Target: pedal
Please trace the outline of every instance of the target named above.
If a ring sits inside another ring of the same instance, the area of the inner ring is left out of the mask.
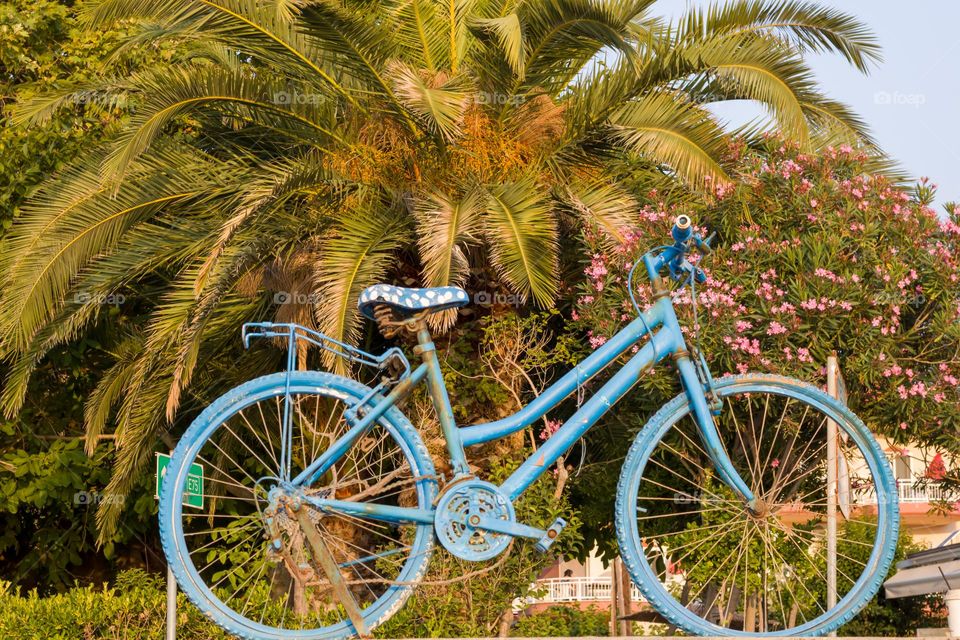
[[[557,518],[546,531],[543,537],[538,540],[535,545],[536,550],[542,553],[546,553],[552,545],[567,524],[565,520],[561,518]]]

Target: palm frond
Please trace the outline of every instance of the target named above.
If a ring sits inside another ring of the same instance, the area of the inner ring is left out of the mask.
[[[518,16],[515,12],[507,15],[489,18],[475,18],[471,24],[475,30],[493,35],[497,42],[499,50],[518,80],[523,81],[525,77],[526,55],[522,27]]]
[[[92,455],[99,443],[99,438],[106,430],[115,408],[120,402],[130,384],[133,367],[143,348],[143,335],[132,335],[120,341],[113,351],[114,363],[103,375],[84,405],[85,447],[88,455]]]
[[[862,72],[867,73],[871,64],[882,61],[881,50],[875,35],[862,21],[840,10],[814,2],[797,0],[737,0],[729,2],[711,4],[707,9],[691,9],[682,20],[683,29],[691,40],[721,36],[742,40],[751,36],[773,36],[783,41],[800,53],[837,53]]]
[[[667,166],[683,178],[693,183],[701,183],[707,178],[717,181],[730,181],[719,161],[728,147],[728,139],[720,126],[708,112],[675,93],[655,92],[625,106],[611,119],[614,140],[634,152],[653,162]]]
[[[462,119],[471,99],[472,89],[464,76],[448,78],[445,73],[431,74],[423,74],[398,61],[393,61],[387,65],[387,70],[391,77],[394,91],[398,101],[404,106],[427,131],[439,136],[446,141],[451,141],[461,133]]]
[[[591,0],[541,0],[519,3],[517,10],[526,46],[525,74],[522,81],[517,81],[511,95],[522,95],[531,90],[545,91],[553,96],[565,87],[576,74],[580,73],[586,63],[604,49],[617,50],[624,60],[633,61],[636,51],[631,41],[635,34],[632,27],[635,20],[653,4],[653,0],[613,0],[602,2]]]
[[[261,63],[284,71],[291,76],[311,79],[326,86],[355,107],[360,107],[352,92],[336,75],[335,68],[311,38],[305,35],[301,24],[303,17],[298,15],[296,20],[286,20],[282,12],[277,12],[255,0],[102,0],[84,8],[83,14],[88,24],[95,28],[107,26],[122,20],[153,20],[165,23],[172,38],[182,38],[184,34],[200,32],[207,41],[216,41],[229,48],[256,56]],[[347,60],[342,55],[338,62]],[[342,52],[349,57],[351,51]]]
[[[485,217],[485,231],[490,248],[490,256],[493,264],[512,289],[525,296],[531,295],[535,301],[544,306],[552,305],[557,288],[558,255],[556,223],[542,189],[534,180],[527,180],[492,186],[488,190],[487,209]]]
[[[238,206],[221,225],[215,243],[209,249],[197,274],[195,289],[198,294],[205,284],[208,275],[213,269],[237,231],[253,221],[259,216],[265,216],[284,206],[288,200],[306,192],[315,192],[323,185],[330,185],[333,175],[323,154],[312,150],[304,154],[261,165],[257,174],[251,175],[238,198]]]
[[[582,181],[571,184],[564,189],[563,199],[584,222],[590,225],[596,225],[604,234],[611,244],[622,244],[624,240],[623,230],[635,224],[638,205],[637,201],[619,185],[612,181],[602,180]]]
[[[315,277],[316,289],[322,298],[316,308],[317,325],[322,332],[342,342],[354,343],[358,337],[361,321],[357,307],[358,296],[364,288],[382,280],[393,265],[394,253],[407,239],[407,230],[393,211],[376,202],[366,201],[343,217],[325,242]],[[340,372],[345,372],[345,363],[324,351],[325,362]]]
[[[43,187],[23,211],[22,220],[5,240],[6,251],[0,259],[0,271],[10,284],[0,296],[0,324],[4,329],[4,347],[16,349],[27,344],[36,331],[60,309],[73,279],[90,259],[109,252],[120,243],[125,233],[169,206],[216,200],[236,191],[237,186],[228,164],[215,163],[198,152],[173,145],[161,145],[131,169],[129,185],[115,195],[100,185],[96,154],[86,167],[68,172],[62,179],[52,181]]]
[[[717,83],[719,87],[698,87],[696,80],[683,89],[695,91],[702,90],[705,95],[696,97],[708,100],[711,93],[715,91],[726,100],[735,99],[754,100],[768,108],[775,116],[782,131],[790,138],[799,141],[803,147],[808,147],[809,135],[808,125],[801,101],[817,92],[811,71],[801,59],[775,43],[765,40],[756,40],[746,45],[735,44],[721,39],[697,45],[690,53],[701,59],[708,69],[705,75],[709,78],[709,83]]]
[[[445,69],[445,25],[437,0],[388,0],[382,5],[390,31],[395,34],[401,54],[400,59],[418,62],[421,67],[433,73]]]
[[[114,144],[114,149],[103,170],[106,177],[113,179],[122,174],[133,160],[143,153],[173,119],[191,110],[220,106],[225,104],[239,106],[251,111],[268,112],[275,117],[290,120],[311,129],[319,144],[339,136],[318,122],[319,106],[312,101],[302,102],[290,99],[290,86],[278,79],[272,79],[264,74],[241,73],[207,66],[186,66],[177,68],[168,68],[159,74],[138,74],[134,79],[134,83],[145,97],[144,103],[139,106],[135,115]]]
[[[418,248],[422,265],[424,285],[428,287],[457,286],[464,287],[469,273],[469,265],[466,247],[479,242],[480,217],[485,207],[481,190],[473,189],[456,200],[446,194],[435,190],[420,196],[414,203],[414,211],[417,223]],[[444,332],[452,326],[457,316],[456,310],[448,310],[429,316],[430,325],[438,332]]]

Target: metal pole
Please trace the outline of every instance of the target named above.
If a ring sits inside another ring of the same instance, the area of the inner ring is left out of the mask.
[[[177,595],[177,586],[175,577],[168,559],[167,568],[167,584],[166,617],[166,623],[165,640],[176,640],[176,629],[177,619],[176,615]],[[160,479],[159,477],[157,485],[159,494]],[[171,449],[170,453],[171,457],[173,453]]]
[[[827,610],[832,610],[837,604],[837,488],[838,464],[837,466],[838,451],[837,440],[838,426],[833,420],[827,420],[827,510],[826,514],[827,532],[826,538],[827,546]],[[838,366],[837,357],[835,351],[827,360],[827,389],[829,396],[838,398]],[[835,637],[837,632],[830,632],[830,636]]]
[[[166,625],[166,631],[165,640],[176,640],[176,626],[177,620],[176,616],[177,594],[177,586],[175,577],[168,562],[167,573],[167,592]]]

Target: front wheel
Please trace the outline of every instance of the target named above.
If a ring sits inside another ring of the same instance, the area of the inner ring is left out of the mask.
[[[638,435],[627,456],[618,486],[616,516],[620,551],[635,583],[665,623],[697,635],[800,636],[825,634],[843,625],[874,596],[892,562],[898,531],[897,491],[889,465],[867,427],[848,409],[817,388],[793,379],[766,375],[723,377],[715,387],[723,403],[716,425],[733,464],[758,499],[749,509],[720,479],[699,437],[697,424],[685,394],[665,405]],[[827,436],[830,420],[837,424],[838,507],[834,573],[829,570],[826,524],[827,498]],[[828,593],[831,574],[835,575],[835,596]]]

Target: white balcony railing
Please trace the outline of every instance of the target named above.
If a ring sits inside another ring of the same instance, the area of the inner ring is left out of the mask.
[[[527,599],[528,603],[610,602],[611,596],[611,577],[564,577],[538,580],[535,585],[535,591],[537,595]],[[643,597],[635,586],[631,585],[631,597],[633,601],[643,601]]]
[[[934,501],[949,501],[958,500],[956,496],[940,487],[933,485],[918,486],[914,480],[897,480],[898,498],[899,503],[926,503]],[[874,488],[870,486],[852,490],[852,499],[855,504],[877,504],[877,497]]]

